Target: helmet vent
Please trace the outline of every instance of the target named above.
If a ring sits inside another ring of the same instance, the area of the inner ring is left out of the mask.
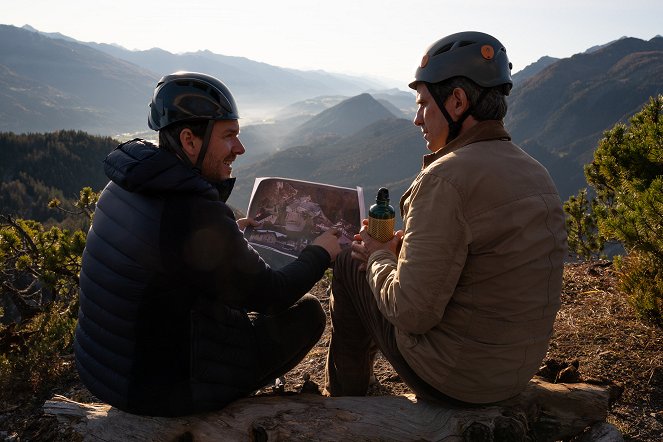
[[[465,77],[471,80],[482,88],[491,88],[506,85],[510,88],[513,83],[511,76],[512,66],[509,61],[504,46],[494,36],[480,32],[466,31],[452,34],[438,40],[427,48],[425,54],[415,72],[414,81],[410,82],[408,86],[413,89],[417,88],[419,83],[435,84],[444,82],[455,77]]]
[[[443,46],[439,49],[432,55],[433,57],[442,53],[448,52],[449,51],[455,48],[459,48],[477,43],[474,41],[456,41],[458,42],[453,42],[445,45]]]
[[[199,90],[212,98],[217,102],[221,101],[220,94],[215,88],[208,84],[194,80],[186,79],[184,80],[177,81],[174,83],[180,86],[187,87]]]
[[[218,102],[222,101],[220,95],[216,89],[208,85],[202,84],[195,84],[193,85],[206,93],[214,99],[214,101]]]
[[[433,57],[448,51],[453,47],[454,43],[450,43],[446,45],[445,45],[439,49],[433,54],[432,55]]]

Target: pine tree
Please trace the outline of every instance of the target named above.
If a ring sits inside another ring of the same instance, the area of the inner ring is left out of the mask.
[[[602,237],[619,241],[628,253],[616,261],[620,276],[620,286],[629,296],[631,301],[641,316],[663,325],[663,101],[663,94],[652,98],[648,104],[630,119],[630,125],[618,124],[605,133],[595,152],[593,161],[584,168],[588,183],[595,189],[597,203],[594,208],[599,233]]]
[[[62,354],[70,353],[78,310],[79,275],[82,255],[86,239],[85,232],[89,226],[98,195],[89,188],[83,188],[72,212],[85,217],[81,229],[71,230],[57,226],[47,227],[37,221],[14,218],[0,213],[0,301],[13,312],[0,310],[0,403],[9,399],[16,391],[29,390],[36,394],[44,391],[63,374],[65,365],[59,362]],[[60,201],[51,202],[51,207],[60,207]]]
[[[569,250],[574,254],[583,259],[588,260],[600,257],[605,245],[605,240],[599,235],[595,210],[596,205],[598,204],[596,198],[588,199],[587,193],[587,189],[583,189],[575,196],[571,196],[564,204],[564,210],[567,215],[566,222]]]

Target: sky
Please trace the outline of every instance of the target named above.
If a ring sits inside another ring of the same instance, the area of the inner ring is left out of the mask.
[[[217,0],[94,0],[0,0],[0,24],[20,26],[27,24],[43,32],[58,32],[84,42],[115,43],[132,50],[158,47],[173,53],[209,50],[217,54],[239,56],[282,67],[359,75],[381,79],[391,86],[405,89],[428,46],[444,36],[457,32],[471,30],[486,32],[498,38],[506,48],[515,73],[545,55],[564,58],[625,36],[648,40],[663,33],[663,0],[475,0],[471,1],[339,0],[237,0],[233,2]]]

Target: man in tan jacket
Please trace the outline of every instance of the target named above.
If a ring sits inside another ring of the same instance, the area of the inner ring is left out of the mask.
[[[381,243],[370,237],[365,229],[357,236],[350,253],[341,254],[335,264],[331,298],[332,335],[327,362],[326,391],[332,395],[366,395],[375,353],[379,349],[404,381],[422,399],[485,404],[516,396],[534,375],[546,353],[559,306],[566,241],[563,208],[555,186],[545,168],[511,141],[502,121],[507,109],[506,98],[512,86],[509,63],[504,46],[493,36],[477,32],[461,32],[436,41],[426,52],[410,86],[417,91],[418,110],[413,124],[420,127],[431,153],[424,157],[422,170],[399,202],[404,225],[389,242]]]

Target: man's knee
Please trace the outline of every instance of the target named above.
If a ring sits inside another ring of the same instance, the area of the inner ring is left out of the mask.
[[[358,262],[353,259],[351,255],[351,251],[349,248],[344,250],[337,256],[333,270],[332,285],[332,291],[337,287],[343,290],[351,287],[356,284],[354,280],[358,278]]]
[[[334,263],[333,271],[334,275],[344,273],[346,273],[353,264],[353,260],[351,256],[351,248],[346,248],[338,254]]]
[[[299,313],[299,317],[306,318],[306,323],[311,325],[311,333],[317,333],[321,336],[326,325],[326,314],[319,300],[314,296],[310,294],[305,294],[297,303],[297,308]]]

